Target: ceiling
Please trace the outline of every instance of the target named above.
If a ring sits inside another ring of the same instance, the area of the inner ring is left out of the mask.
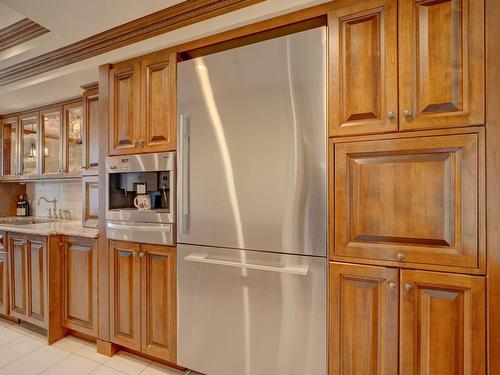
[[[61,100],[81,94],[80,85],[98,80],[98,66],[105,63],[118,61],[193,40],[298,9],[309,7],[328,0],[267,0],[251,6],[188,26],[130,45],[30,78],[0,87],[0,115]],[[24,18],[29,18],[51,31],[0,55],[0,69],[32,58],[73,43],[106,30],[182,2],[182,0],[84,0],[0,0],[0,30]]]

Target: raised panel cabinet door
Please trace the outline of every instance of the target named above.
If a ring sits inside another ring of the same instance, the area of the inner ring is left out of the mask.
[[[399,5],[399,71],[400,93],[400,130],[461,126],[485,124],[485,107],[484,90],[485,86],[484,67],[484,0],[400,0]]]
[[[0,232],[0,314],[8,315],[8,255],[6,241],[4,232]]]
[[[109,114],[110,118],[109,127],[109,151],[110,155],[119,155],[139,153],[140,149],[139,141],[141,133],[140,118],[140,64],[135,61],[116,64],[109,72],[110,77],[109,100]]]
[[[345,6],[345,2],[339,3],[338,8],[329,12],[330,48],[330,136],[338,136],[365,133],[378,133],[398,130],[397,45],[397,0],[371,0]]]
[[[142,318],[142,352],[175,363],[176,357],[176,247],[171,247],[152,245],[141,245],[141,273],[142,277],[141,284]]]
[[[399,279],[399,271],[393,268],[389,268],[338,263],[330,263],[329,267],[330,281],[330,352],[329,361],[330,375],[358,374],[371,375],[398,375],[398,369]]]
[[[9,265],[10,285],[10,314],[11,316],[24,319],[27,314],[27,244],[26,238],[9,235],[8,240]]]
[[[98,176],[84,176],[82,179],[82,200],[83,206],[82,225],[86,227],[90,227],[94,228],[98,227],[98,206],[99,196]]]
[[[29,238],[27,242],[27,266],[28,306],[27,313],[28,321],[36,322],[38,325],[40,321],[43,326],[47,326],[48,303],[47,288],[47,253],[45,240],[39,239],[33,239]]]
[[[160,152],[164,151],[175,150],[176,126],[175,103],[176,77],[175,78],[176,62],[176,53],[158,53],[141,61],[141,115],[142,133],[140,141],[143,152]]]
[[[99,101],[97,89],[84,91],[83,98],[83,146],[83,161],[82,170],[84,174],[90,174],[95,175],[98,173],[99,155],[99,134],[98,105]]]
[[[96,241],[89,239],[71,237],[63,239],[61,243],[63,262],[62,267],[63,279],[63,326],[91,336],[97,336],[97,258]]]
[[[139,351],[141,346],[141,307],[142,305],[140,289],[140,245],[136,243],[123,242],[119,241],[109,241],[110,270],[110,303],[111,341],[117,344]]]
[[[486,371],[485,287],[485,279],[482,277],[408,270],[401,270],[401,336],[400,373],[407,375],[433,374],[446,375],[484,375]]]
[[[333,178],[334,224],[331,229],[332,243],[331,255],[397,262],[404,267],[423,267],[433,265],[471,269],[484,268],[484,184],[484,171],[481,167],[484,163],[484,134],[480,128],[478,133],[461,134],[341,143],[330,143],[334,149],[329,155],[335,155]]]
[[[18,167],[18,159],[19,157],[18,152],[19,148],[18,117],[11,117],[0,121],[1,128],[2,150],[1,148],[2,164],[2,178],[15,178],[19,172]]]

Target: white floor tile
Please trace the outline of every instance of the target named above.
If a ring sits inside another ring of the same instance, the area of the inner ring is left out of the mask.
[[[2,371],[7,373],[27,375],[34,375],[39,374],[48,368],[52,366],[70,355],[70,353],[60,349],[50,346],[45,346],[20,358],[4,367]]]
[[[100,364],[74,354],[58,362],[54,365],[43,372],[42,375],[85,375],[89,374],[96,369],[101,366]]]
[[[152,362],[143,358],[129,353],[120,351],[108,360],[105,365],[114,369],[122,372],[129,375],[136,375],[140,373]]]
[[[152,363],[149,365],[139,374],[142,375],[183,375],[185,372],[166,366],[155,363]]]
[[[106,362],[111,358],[109,357],[96,352],[96,345],[89,345],[82,348],[76,352],[76,354],[85,358],[93,361],[102,364]]]
[[[24,336],[23,334],[15,330],[5,327],[1,327],[0,330],[0,346],[4,345],[20,338]]]
[[[23,336],[21,338],[1,347],[0,348],[0,368],[1,368],[18,359],[25,356],[30,353],[44,346],[44,343],[30,336]]]
[[[71,336],[67,336],[52,345],[54,346],[72,353],[76,353],[81,350],[87,347],[92,347],[95,352],[95,345],[87,341]]]
[[[94,372],[91,373],[91,375],[124,375],[124,373],[106,366],[105,365],[101,365],[103,366],[97,368]]]

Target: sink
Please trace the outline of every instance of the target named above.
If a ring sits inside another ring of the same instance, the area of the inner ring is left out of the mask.
[[[37,224],[47,223],[51,222],[47,219],[30,217],[24,218],[12,217],[8,217],[10,218],[0,218],[0,224],[7,225],[24,225]]]

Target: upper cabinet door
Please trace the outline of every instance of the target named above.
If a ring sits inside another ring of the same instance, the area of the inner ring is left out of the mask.
[[[2,158],[2,177],[15,177],[18,173],[18,144],[19,146],[18,137],[18,117],[11,117],[13,118],[8,118],[1,121],[1,130],[2,148],[1,152]]]
[[[63,172],[67,175],[80,175],[82,170],[83,142],[83,108],[81,102],[65,105],[63,109],[64,117],[63,132],[64,136],[63,153]]]
[[[330,49],[330,136],[389,132],[398,130],[397,113],[398,109],[397,86],[397,4],[395,0],[373,0],[339,8],[329,12]]]
[[[159,53],[147,58],[141,61],[141,124],[142,126],[140,142],[142,147],[142,152],[158,152],[175,150],[175,134],[176,124],[175,113],[176,53]]]
[[[140,144],[139,139],[141,134],[140,121],[140,66],[139,62],[134,61],[117,64],[110,70],[109,77],[110,124],[109,129],[109,155],[116,155],[140,153]]]
[[[399,42],[400,104],[400,126],[402,130],[434,128],[440,128],[481,124],[485,123],[484,112],[484,0],[400,0]]]
[[[39,157],[39,144],[40,140],[39,135],[39,116],[38,112],[32,113],[20,116],[21,148],[20,146],[21,158],[21,174],[24,176],[31,176],[36,175],[40,172],[38,171]]]
[[[485,280],[481,277],[417,271],[401,270],[401,333],[400,374],[409,375],[432,374],[442,374],[485,375],[486,371],[485,345],[486,341],[485,316]]]
[[[332,256],[363,258],[397,262],[403,267],[425,267],[431,265],[467,268],[466,270],[484,268],[484,170],[484,132],[476,133],[344,143],[338,143],[334,145],[335,160],[331,195],[334,205],[334,223],[331,234],[334,239]]]
[[[42,173],[45,176],[53,177],[62,173],[62,162],[61,158],[62,154],[62,142],[61,138],[62,132],[62,107],[55,107],[41,112],[40,114],[42,129],[42,143],[41,147]]]
[[[99,155],[99,141],[98,102],[98,88],[85,91],[83,95],[83,105],[84,109],[83,116],[83,142],[84,146],[83,155],[83,164],[82,162],[83,173],[87,175],[95,175],[98,173]]]

